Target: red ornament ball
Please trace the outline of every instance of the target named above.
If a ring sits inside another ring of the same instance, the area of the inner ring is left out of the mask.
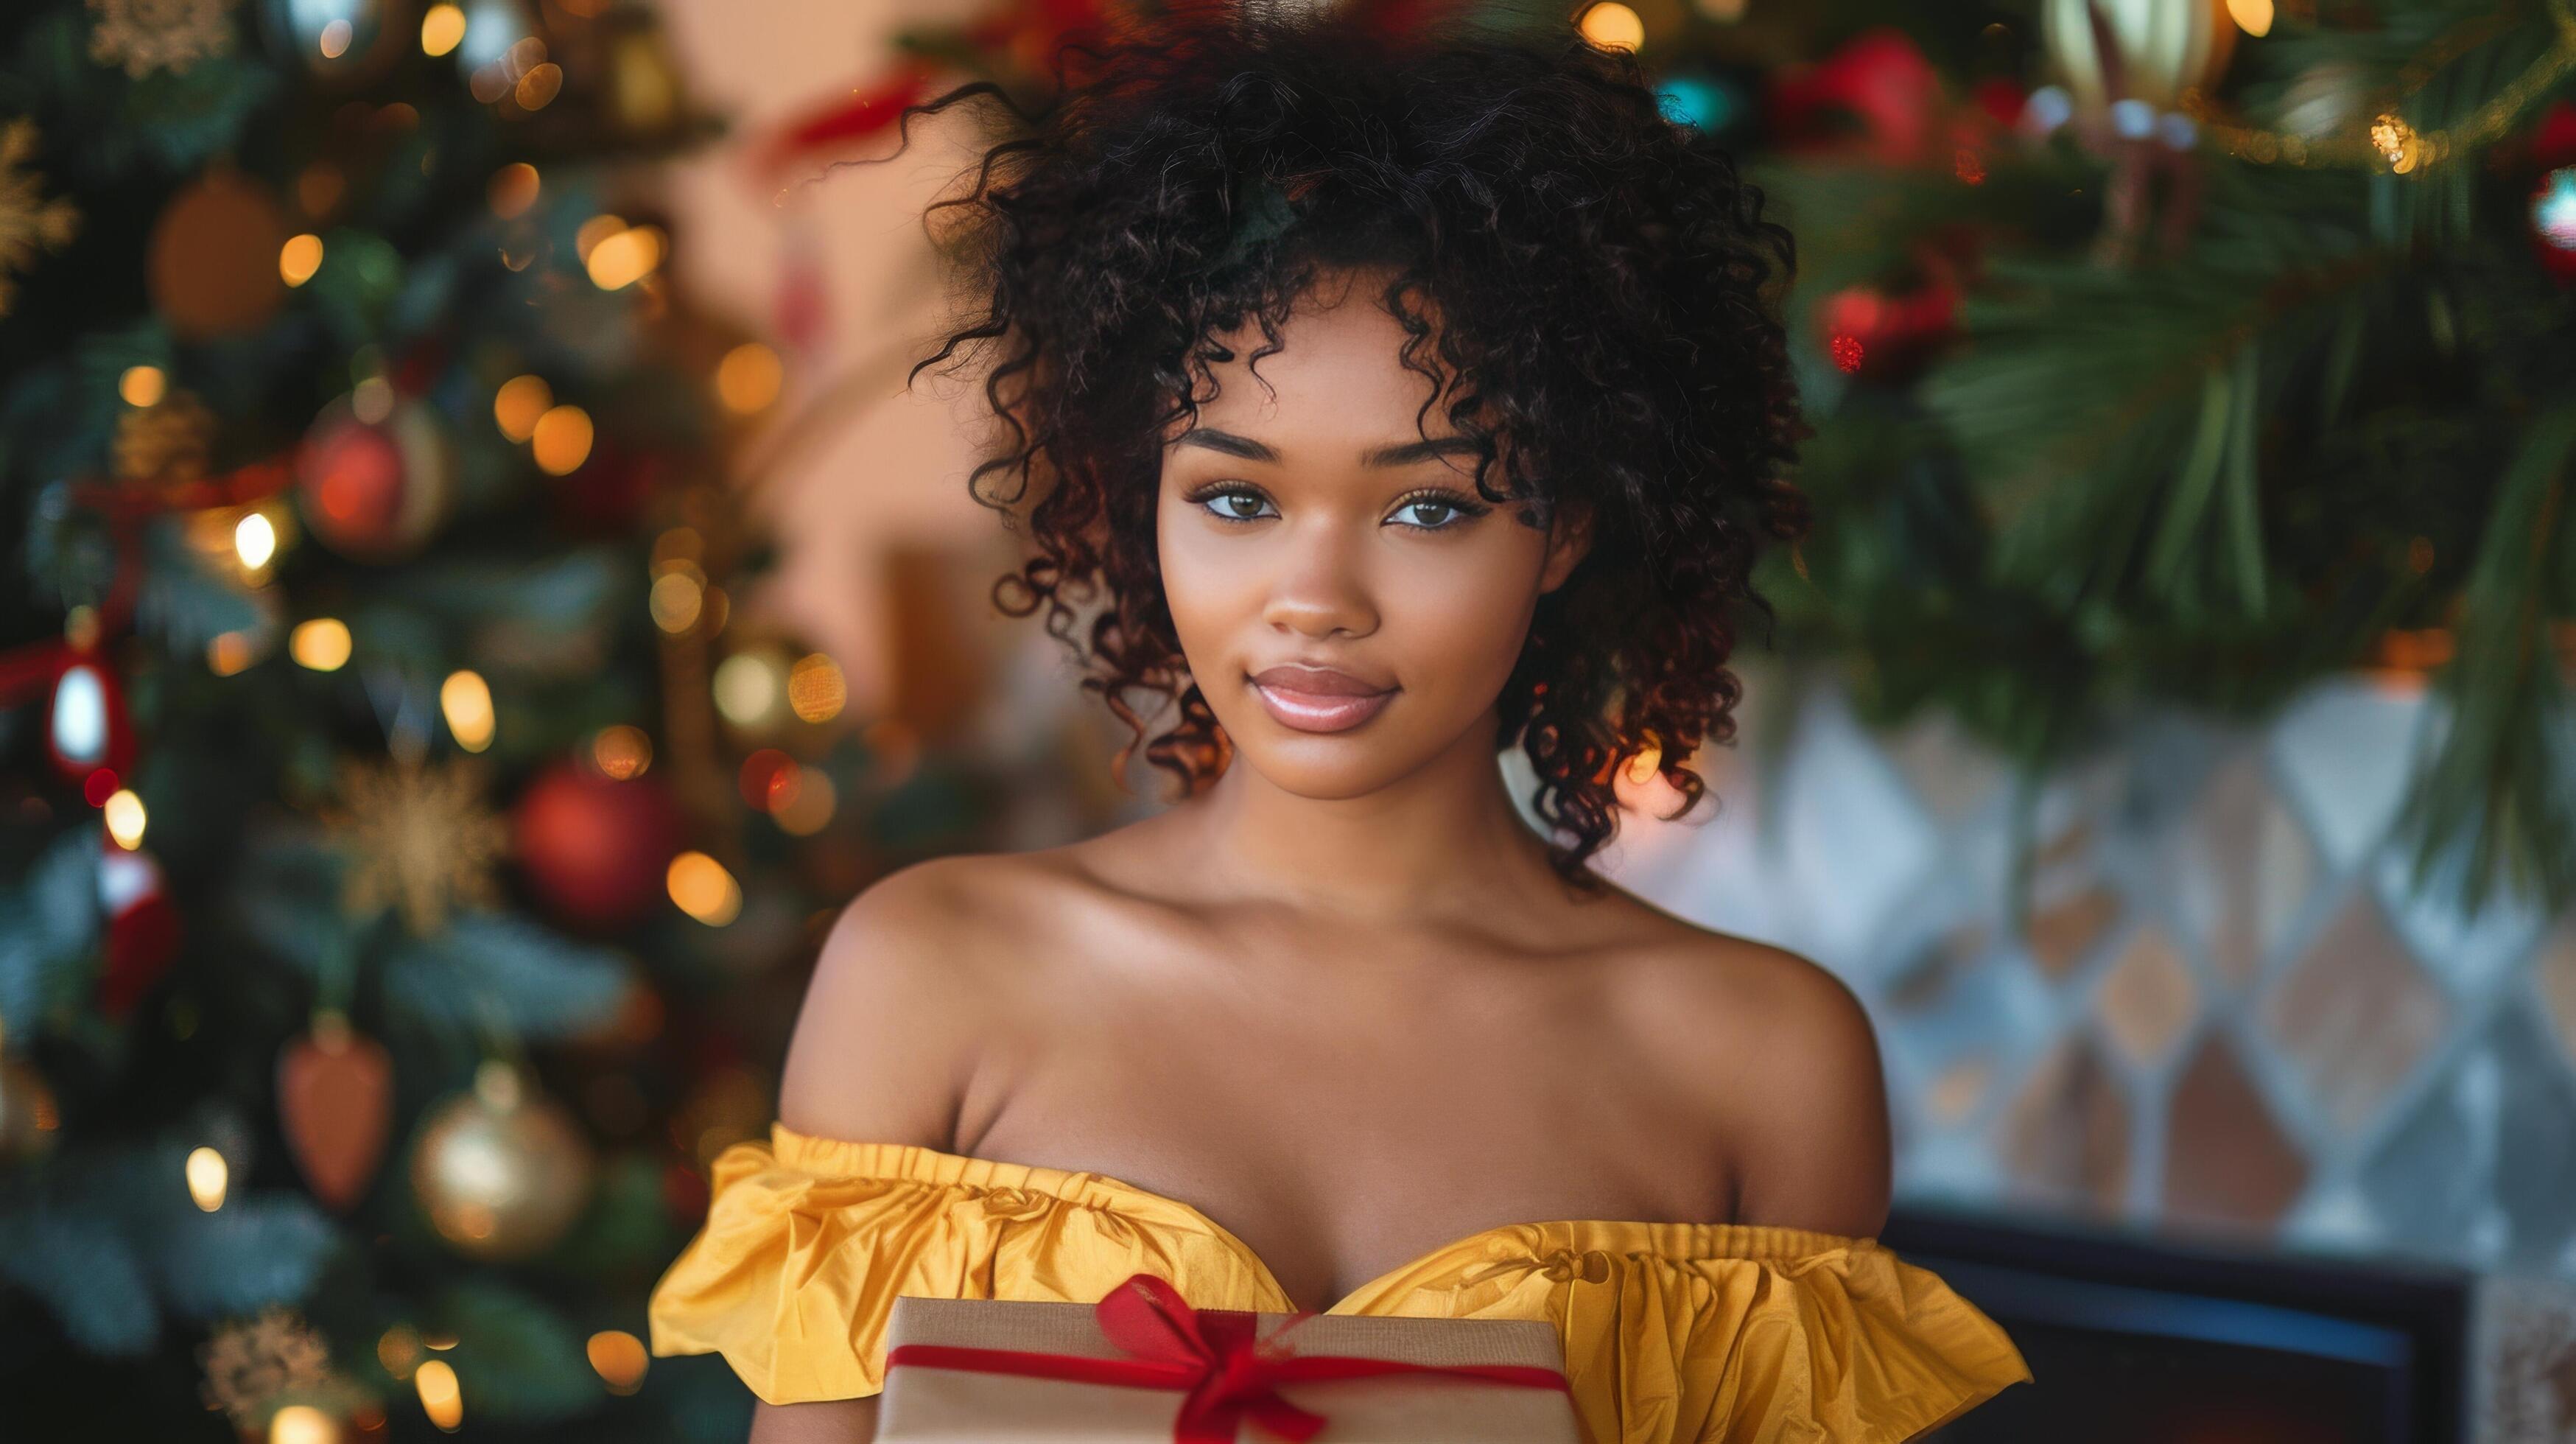
[[[297,457],[298,494],[305,523],[331,549],[358,561],[387,561],[407,555],[424,542],[444,516],[453,490],[453,458],[443,427],[433,410],[418,402],[400,404],[379,424],[359,419],[344,399],[322,411]]]
[[[639,920],[663,899],[667,865],[683,844],[682,818],[667,789],[651,776],[614,781],[567,761],[546,770],[522,792],[514,811],[515,851],[527,881],[564,920],[610,930]]]

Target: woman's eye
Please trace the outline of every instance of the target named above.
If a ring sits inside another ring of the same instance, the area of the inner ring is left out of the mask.
[[[1408,524],[1428,529],[1441,529],[1449,525],[1462,510],[1456,503],[1441,498],[1422,498],[1408,503],[1399,509],[1397,516],[1401,517],[1407,512],[1415,513],[1418,519]]]
[[[1221,519],[1232,521],[1246,521],[1259,519],[1264,513],[1260,510],[1266,499],[1250,492],[1230,491],[1204,498],[1202,503]]]

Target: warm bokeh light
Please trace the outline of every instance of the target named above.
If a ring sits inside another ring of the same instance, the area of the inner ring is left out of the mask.
[[[496,425],[506,438],[516,443],[525,443],[532,437],[540,420],[554,404],[550,387],[540,376],[524,374],[503,383],[496,393],[493,407]]]
[[[138,365],[127,369],[121,374],[119,382],[119,395],[128,405],[138,408],[149,408],[159,404],[166,394],[167,382],[165,373],[155,366]]]
[[[582,223],[575,233],[575,249],[577,257],[586,264],[590,255],[599,243],[608,237],[627,230],[627,222],[621,217],[612,213],[600,213]]]
[[[1585,11],[1579,23],[1580,31],[1587,42],[1599,48],[1634,51],[1644,42],[1644,24],[1635,10],[1614,0],[1604,0]]]
[[[289,287],[299,287],[309,281],[320,269],[324,256],[324,246],[320,237],[310,232],[291,237],[281,248],[279,258],[279,274]]]
[[[453,1432],[461,1426],[463,1411],[460,1388],[453,1367],[443,1360],[431,1359],[420,1364],[414,1376],[414,1383],[425,1414],[442,1431]]]
[[[228,1188],[229,1167],[222,1154],[212,1147],[200,1146],[189,1154],[185,1163],[185,1180],[191,1198],[202,1211],[212,1213],[222,1208]]]
[[[783,695],[780,658],[767,650],[733,654],[717,666],[713,680],[713,695],[719,711],[731,722],[740,727],[758,727],[771,721]]]
[[[279,1408],[271,1419],[268,1434],[269,1444],[337,1444],[341,1436],[338,1421],[323,1411],[310,1405],[294,1404]]]
[[[2268,34],[2275,16],[2273,0],[2227,0],[2227,9],[2232,19],[2245,34],[2252,37],[2261,37]]]
[[[567,475],[579,468],[591,453],[594,437],[593,423],[588,413],[578,406],[563,404],[548,409],[537,420],[530,438],[538,466],[551,475]]]
[[[787,690],[789,706],[798,718],[809,723],[826,722],[840,715],[847,703],[846,677],[833,658],[818,652],[799,658],[790,669]]]
[[[312,670],[324,672],[336,670],[347,663],[352,653],[352,637],[346,625],[338,619],[325,617],[309,620],[297,626],[290,635],[289,654],[300,665]]]
[[[542,177],[536,167],[523,161],[501,167],[495,172],[487,186],[487,204],[498,219],[514,219],[528,211],[536,202],[542,192]]]
[[[771,810],[772,817],[781,830],[795,836],[811,836],[827,826],[836,812],[837,793],[829,775],[817,767],[801,767],[797,775],[797,785],[793,794]]]
[[[389,1375],[397,1380],[407,1380],[421,1356],[422,1342],[417,1332],[408,1325],[397,1324],[386,1331],[378,1340],[377,1355],[380,1363]]]
[[[356,419],[369,425],[379,425],[391,416],[397,398],[391,382],[381,375],[367,377],[354,385],[350,396],[351,412]]]
[[[696,622],[702,611],[704,587],[693,566],[667,571],[655,580],[649,594],[649,606],[656,625],[666,632],[675,635],[686,634]]]
[[[705,853],[692,850],[672,859],[665,877],[670,898],[684,912],[705,925],[717,928],[733,921],[740,912],[742,897],[738,882],[717,860]]]
[[[657,227],[639,226],[620,229],[601,238],[587,250],[584,258],[589,277],[602,290],[617,290],[639,281],[659,267],[665,252],[664,234]]]
[[[253,511],[242,516],[235,526],[233,534],[234,549],[243,567],[256,570],[265,566],[275,557],[277,537],[274,525],[264,513]]]
[[[218,676],[233,676],[245,670],[257,660],[258,651],[251,634],[235,630],[221,633],[210,639],[207,646],[207,660],[210,672]]]
[[[618,724],[603,729],[592,739],[591,758],[601,774],[614,780],[632,780],[648,771],[652,757],[652,746],[649,736],[640,728],[627,724]]]
[[[317,38],[317,48],[325,59],[337,59],[346,54],[354,38],[354,25],[345,16],[331,20],[323,26]]]
[[[637,1336],[623,1330],[608,1330],[595,1333],[588,1340],[586,1350],[590,1363],[612,1393],[626,1395],[636,1392],[648,1368],[649,1359],[644,1346]]]
[[[729,411],[746,416],[766,409],[775,402],[783,389],[784,369],[778,354],[771,347],[756,341],[736,346],[723,357],[716,374],[716,389],[720,401]]]
[[[464,38],[467,27],[467,18],[459,5],[442,1],[425,10],[421,23],[420,42],[424,54],[432,58],[443,57],[451,53]]]
[[[486,680],[473,670],[459,670],[450,674],[442,684],[440,695],[442,713],[456,742],[467,752],[482,752],[490,746],[495,732],[495,716],[491,695]]]
[[[562,67],[550,61],[536,65],[520,77],[515,87],[513,97],[516,103],[522,110],[532,112],[542,109],[560,93],[563,77]]]
[[[130,851],[139,847],[145,832],[147,819],[145,807],[138,795],[129,788],[121,788],[108,797],[102,807],[103,820],[110,835],[118,845]]]

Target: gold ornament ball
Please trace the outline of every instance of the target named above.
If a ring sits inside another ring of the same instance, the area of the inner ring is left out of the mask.
[[[559,1102],[533,1094],[508,1065],[486,1064],[474,1088],[434,1107],[422,1125],[411,1164],[412,1188],[438,1234],[460,1253],[490,1261],[522,1259],[541,1252],[560,1238],[587,1202],[593,1175],[592,1149],[569,1113]]]
[[[2064,78],[2079,113],[2100,116],[2118,99],[2142,99],[2161,110],[2175,108],[2186,91],[2208,88],[2225,68],[2238,30],[2224,0],[2043,0],[2042,33],[2046,49]],[[2110,41],[2116,45],[2121,79],[2116,94],[2109,87],[2104,54],[2087,16],[2088,6],[2102,15]]]

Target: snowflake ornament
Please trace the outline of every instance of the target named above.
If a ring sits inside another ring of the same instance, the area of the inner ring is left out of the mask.
[[[10,277],[28,270],[43,252],[59,251],[77,234],[79,211],[66,198],[47,199],[43,193],[43,177],[26,166],[39,149],[39,133],[33,121],[18,117],[0,125],[0,315],[6,315],[14,296]]]
[[[388,907],[396,908],[412,934],[425,937],[442,929],[455,909],[496,904],[500,900],[492,869],[509,850],[510,824],[483,804],[485,772],[478,762],[459,757],[437,767],[403,759],[376,765],[349,759],[340,764],[338,789],[342,805],[325,819],[351,856],[342,905],[352,917],[370,917]]]
[[[90,40],[90,57],[104,66],[121,64],[130,78],[139,79],[157,69],[183,75],[200,60],[229,53],[236,38],[230,12],[238,0],[86,0],[97,17]]]

